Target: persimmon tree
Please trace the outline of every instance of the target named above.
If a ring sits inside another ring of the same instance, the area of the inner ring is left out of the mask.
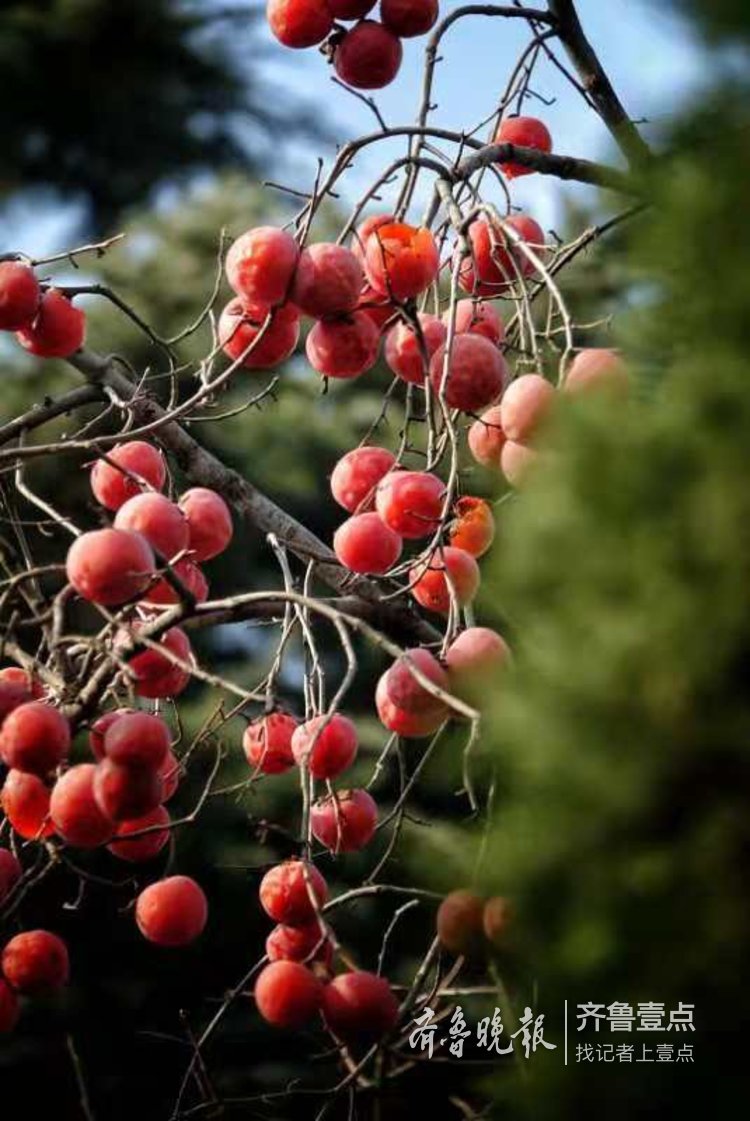
[[[338,75],[373,111],[373,131],[344,145],[318,176],[287,226],[256,225],[225,246],[217,230],[222,268],[184,332],[169,339],[111,288],[56,282],[56,269],[117,249],[117,238],[36,260],[10,247],[0,262],[0,324],[33,356],[67,361],[71,387],[0,426],[0,466],[16,497],[5,503],[0,607],[6,668],[0,671],[3,845],[0,849],[0,902],[3,930],[0,1030],[13,1031],[23,999],[75,979],[76,948],[59,940],[52,912],[43,931],[24,929],[24,907],[41,882],[54,873],[105,892],[108,884],[86,864],[96,850],[109,850],[113,879],[126,867],[133,913],[120,915],[151,943],[174,951],[197,940],[222,905],[180,870],[180,836],[199,829],[207,801],[237,795],[296,768],[299,779],[298,813],[270,826],[286,838],[288,860],[273,860],[257,879],[260,904],[276,926],[242,978],[227,978],[215,1013],[191,1029],[193,1044],[173,1116],[199,1115],[222,1104],[204,1075],[204,1053],[231,1007],[251,994],[269,1029],[312,1030],[311,1053],[329,1041],[327,1086],[279,1088],[279,1094],[317,1094],[321,1110],[376,1106],[384,1080],[407,1079],[416,1061],[406,1045],[415,1019],[428,1004],[447,1020],[465,961],[473,961],[471,992],[503,995],[493,962],[478,979],[475,965],[502,944],[512,913],[505,899],[482,900],[466,886],[446,898],[389,876],[420,777],[446,735],[462,739],[463,781],[454,812],[482,820],[493,793],[476,764],[482,742],[482,696],[499,689],[511,655],[506,636],[480,625],[473,608],[498,509],[471,492],[475,463],[495,473],[502,494],[522,503],[524,484],[549,451],[545,438],[562,395],[628,393],[628,370],[616,351],[592,348],[565,297],[565,267],[613,227],[639,213],[641,175],[652,156],[617,96],[569,0],[550,0],[546,8],[468,4],[440,20],[436,4],[383,2],[381,23],[369,17],[373,3],[272,2],[268,16],[276,37],[290,48],[322,44]],[[307,376],[335,395],[338,381],[365,378],[382,356],[394,379],[360,444],[331,465],[331,500],[342,508],[341,524],[329,545],[213,453],[193,434],[198,419],[222,420],[224,392],[242,380],[253,387],[248,405],[296,390],[273,372],[295,354],[304,322]],[[433,120],[433,77],[456,21],[510,20],[528,30],[527,43],[501,89],[489,89],[491,115],[456,132]],[[513,205],[512,180],[529,173],[605,187],[623,197],[617,216],[563,244]],[[625,161],[622,169],[557,150],[545,124],[531,113],[537,75],[551,65],[608,127]],[[246,620],[262,621],[275,640],[268,670],[259,681],[237,684],[194,653],[191,638],[204,629]],[[278,585],[224,594],[209,587],[211,563],[229,544],[239,521],[265,538],[278,566]],[[377,650],[386,668],[369,691],[384,737],[367,782],[350,789],[346,777],[358,753],[358,732],[346,704],[365,646]],[[159,357],[153,367],[136,369],[102,339],[87,339],[85,315],[74,302],[84,293],[110,301],[146,335]],[[387,125],[369,91],[397,78],[401,37],[427,33],[421,100],[412,123]],[[316,224],[363,152],[404,142],[349,212],[335,242],[316,240]],[[392,904],[378,962],[364,962],[336,934],[341,911],[371,895]],[[38,494],[29,481],[29,466],[53,457],[63,471],[88,465],[95,517],[79,525],[66,509],[64,489]],[[417,906],[424,917],[424,954],[409,978],[387,978],[387,950],[402,915]],[[329,884],[350,853],[365,853],[375,837],[383,842],[360,886],[335,894]],[[192,739],[184,735],[179,698],[191,684],[210,695],[213,715]],[[294,708],[279,703],[279,676],[294,643],[304,650],[305,682]],[[215,760],[199,798],[189,807],[179,802],[179,781],[206,745]],[[181,359],[181,345],[209,322],[214,345],[198,364]],[[239,787],[224,782],[226,756],[245,755],[249,771]],[[345,670],[330,681],[320,651],[334,636]],[[47,441],[44,427],[64,415],[72,418],[64,437]],[[389,410],[401,417],[397,441],[382,439]],[[39,561],[41,537],[52,540],[56,560]]]

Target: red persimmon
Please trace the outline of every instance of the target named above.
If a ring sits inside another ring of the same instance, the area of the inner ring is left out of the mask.
[[[115,447],[108,453],[107,460],[100,459],[95,462],[91,470],[90,483],[95,498],[108,509],[116,511],[129,499],[142,492],[149,487],[160,492],[166,482],[166,467],[163,455],[156,447],[144,441],[134,440]]]
[[[259,896],[262,907],[275,922],[294,927],[305,926],[316,920],[316,909],[313,903],[315,898],[318,907],[323,906],[328,898],[328,890],[326,881],[314,865],[293,859],[272,867],[264,876],[259,887]]]
[[[429,610],[448,615],[453,592],[458,606],[465,606],[473,600],[479,587],[480,577],[478,566],[473,556],[461,549],[447,546],[435,553],[429,565],[425,566],[424,562],[418,562],[411,570],[411,592],[419,604]]]
[[[313,804],[310,815],[312,832],[318,841],[332,852],[339,853],[358,851],[367,845],[375,833],[378,815],[376,803],[366,790],[357,789],[337,792]]]
[[[137,898],[135,913],[136,923],[142,935],[150,942],[167,947],[182,947],[196,940],[204,930],[208,917],[208,905],[203,889],[191,878],[181,874],[164,879],[145,888]]]
[[[289,358],[295,351],[299,338],[299,313],[293,305],[286,303],[269,311],[268,305],[248,302],[245,298],[235,297],[224,308],[219,318],[218,335],[220,345],[232,362],[238,362],[244,368],[253,370],[273,368]]]
[[[320,780],[335,778],[345,771],[353,762],[358,750],[358,738],[355,726],[348,718],[335,712],[329,719],[325,716],[314,717],[297,728],[292,737],[291,746],[295,760],[299,766],[305,766],[313,777]]]
[[[273,712],[250,723],[245,730],[242,742],[244,752],[250,766],[266,774],[277,774],[285,772],[295,765],[295,759],[292,750],[292,738],[299,722],[289,714],[281,712]]]
[[[338,461],[331,475],[330,485],[332,494],[336,502],[352,514],[365,512],[373,508],[375,498],[375,489],[380,480],[395,466],[395,455],[386,449],[373,446],[362,446],[347,453]]]
[[[518,116],[506,118],[500,122],[494,138],[494,144],[508,143],[521,147],[535,149],[545,154],[552,152],[552,139],[547,128],[541,120],[532,117]],[[513,162],[505,162],[499,164],[501,170],[508,179],[532,174],[536,169]]]
[[[32,321],[16,332],[16,338],[22,347],[35,356],[47,358],[67,358],[83,346],[86,330],[86,320],[83,311],[75,307],[63,293],[51,287],[43,295],[36,315]]]
[[[379,331],[369,316],[359,310],[344,317],[318,320],[309,332],[306,342],[306,352],[308,360],[315,370],[324,376],[340,379],[348,379],[357,377],[374,366],[377,359],[380,339]]]
[[[323,994],[323,986],[319,979],[305,966],[295,961],[284,960],[271,963],[263,969],[256,980],[254,994],[258,1010],[263,1018],[274,1026],[288,1028],[300,1028],[320,1010]]]
[[[41,299],[41,292],[39,284],[31,267],[21,262],[13,261],[0,262],[0,330],[17,331],[29,325],[37,314]]]
[[[334,68],[340,80],[356,89],[379,89],[385,87],[396,77],[401,65],[403,54],[400,39],[377,21],[362,20],[344,35],[335,46],[333,57]]]
[[[70,727],[66,718],[51,705],[41,701],[30,701],[14,709],[4,720],[0,734],[0,757],[9,768],[43,776],[58,766],[67,756],[71,741]]]
[[[142,535],[121,529],[108,528],[85,533],[76,539],[68,551],[66,562],[67,579],[83,599],[105,606],[117,606],[143,593],[148,586],[155,572],[155,560],[152,548]]]
[[[402,548],[402,537],[388,526],[376,512],[366,512],[353,515],[338,528],[334,536],[333,545],[336,556],[342,565],[351,571],[361,574],[381,575],[389,571],[399,558]]]
[[[290,233],[277,227],[263,226],[248,230],[234,241],[227,254],[225,266],[227,278],[231,287],[244,301],[268,307],[285,302],[292,282],[299,257],[299,246]],[[288,3],[299,3],[301,0],[287,0]],[[325,8],[324,4],[315,4],[319,8]]]

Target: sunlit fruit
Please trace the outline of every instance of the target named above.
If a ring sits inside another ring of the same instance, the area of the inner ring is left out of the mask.
[[[445,485],[440,478],[428,472],[408,471],[393,471],[382,479],[376,490],[376,511],[383,522],[402,538],[419,539],[433,534],[439,526],[445,498]]]
[[[84,533],[73,542],[66,557],[66,573],[69,581],[83,599],[105,606],[116,606],[143,594],[155,572],[155,558],[152,548],[142,535],[121,529],[107,528]]]
[[[420,330],[420,335],[413,326],[402,321],[391,327],[385,338],[384,358],[389,368],[400,378],[409,383],[423,385],[429,370],[430,359],[437,349],[445,342],[446,328],[441,319],[436,316],[420,312],[418,319]]]
[[[56,831],[68,844],[84,849],[95,848],[109,840],[114,832],[113,819],[101,809],[94,795],[94,780],[98,766],[89,762],[72,767],[58,778],[51,792],[50,815]]]
[[[17,992],[31,995],[60,988],[67,983],[69,976],[69,959],[66,945],[60,937],[48,931],[40,929],[17,934],[7,943],[0,957],[0,969],[6,980]]]
[[[254,996],[259,1013],[271,1025],[286,1028],[300,1028],[316,1015],[321,1006],[323,991],[322,982],[305,966],[296,961],[283,960],[270,963],[262,970],[255,983]]]
[[[395,455],[386,449],[372,446],[362,446],[347,453],[338,461],[332,473],[330,482],[331,492],[336,502],[352,514],[369,511],[375,505],[375,489],[382,478],[391,470],[395,463]]]
[[[271,309],[265,304],[251,302],[241,297],[236,297],[225,306],[220,316],[217,329],[219,344],[232,362],[238,362],[244,368],[252,370],[273,368],[289,358],[295,351],[299,338],[299,313],[293,305],[288,303]]]
[[[259,896],[262,907],[275,922],[290,926],[306,926],[317,918],[314,899],[321,908],[329,897],[326,881],[314,865],[293,859],[272,867],[264,876],[259,887]]]
[[[182,875],[175,875],[150,885],[141,892],[136,901],[135,918],[139,930],[148,941],[164,947],[182,947],[195,941],[204,930],[208,917],[208,904],[203,890],[192,878]]]
[[[333,57],[334,68],[341,81],[357,89],[380,89],[389,84],[396,76],[401,64],[403,53],[400,39],[380,23],[370,20],[362,20],[342,37],[335,47]]]
[[[384,977],[363,971],[353,971],[337,975],[325,988],[323,994],[323,1015],[327,1028],[344,1041],[368,1041],[378,1039],[394,1028],[398,1019],[399,1005],[388,982]]]
[[[71,741],[70,726],[65,717],[51,705],[41,701],[30,701],[14,709],[4,720],[0,734],[0,755],[4,763],[10,768],[43,776],[58,766],[67,756]]]
[[[309,246],[300,254],[291,295],[292,302],[305,314],[317,318],[343,313],[353,310],[357,304],[364,279],[362,265],[354,253],[346,247],[333,243],[317,243]]]
[[[374,290],[382,295],[401,301],[419,295],[436,279],[439,269],[439,254],[436,242],[430,231],[423,227],[414,227],[404,223],[395,222],[378,226],[368,237],[365,247],[365,269],[368,281]]]
[[[455,335],[446,366],[446,348],[442,345],[433,356],[430,366],[430,378],[434,391],[442,396],[447,406],[469,413],[479,413],[498,399],[509,378],[509,372],[505,361],[498,348],[485,337],[474,333]]]
[[[310,812],[311,828],[316,839],[333,853],[344,853],[358,851],[367,845],[375,833],[378,815],[376,803],[367,791],[358,789],[338,792],[314,803]]]
[[[357,753],[358,739],[356,728],[348,718],[339,713],[335,713],[329,718],[325,716],[317,716],[300,725],[293,734],[291,744],[293,755],[298,765],[305,766],[313,777],[320,780],[332,779],[344,772],[352,763]]]
[[[448,539],[452,546],[463,549],[475,557],[481,557],[490,547],[495,535],[495,522],[490,505],[483,499],[465,495],[457,500],[453,509],[454,516],[449,526]]]
[[[500,123],[494,138],[494,144],[508,143],[521,147],[534,149],[544,154],[552,152],[552,139],[546,126],[540,119],[526,116],[517,116],[504,118]],[[533,174],[534,168],[513,162],[503,162],[498,165],[508,179]]]
[[[37,314],[41,299],[41,292],[39,284],[33,271],[29,265],[16,261],[0,261],[0,330],[16,331],[30,324]]]
[[[86,333],[86,320],[84,312],[74,306],[68,297],[58,290],[50,287],[43,295],[36,315],[33,320],[22,327],[16,333],[16,338],[22,347],[35,356],[46,358],[68,358],[83,346]]]
[[[249,765],[266,774],[277,774],[285,772],[295,765],[295,759],[292,750],[292,737],[299,722],[289,714],[281,712],[273,712],[249,723],[243,735],[242,745]]]
[[[401,536],[391,528],[374,511],[354,515],[345,521],[335,533],[333,543],[334,551],[340,563],[350,570],[359,574],[384,574],[395,564],[401,554],[402,544]]]
[[[228,281],[233,290],[245,301],[269,307],[286,301],[291,286],[299,257],[299,247],[293,236],[287,231],[271,226],[263,226],[248,230],[234,241],[227,254],[225,267]],[[304,0],[286,0],[285,6],[300,5],[304,9]],[[316,9],[324,9],[324,5],[315,2]],[[323,18],[329,18],[323,10]]]
[[[479,569],[473,556],[463,550],[449,545],[436,551],[427,566],[422,560],[414,565],[410,573],[410,585],[412,594],[419,604],[429,610],[448,615],[453,597],[459,607],[467,606],[474,598],[480,583]]]
[[[108,509],[116,511],[129,499],[149,488],[160,491],[166,482],[166,465],[162,453],[154,446],[144,441],[134,440],[114,447],[107,453],[107,459],[99,459],[93,465],[90,477],[90,485],[95,498]]]

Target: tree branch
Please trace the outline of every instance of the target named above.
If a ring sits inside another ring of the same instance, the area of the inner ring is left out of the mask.
[[[123,371],[116,358],[102,356],[87,350],[80,350],[68,360],[92,385],[108,385],[122,401],[127,401],[138,424],[159,424],[152,434],[162,447],[173,456],[191,483],[212,489],[221,494],[239,517],[264,534],[273,533],[288,550],[304,561],[317,560],[316,574],[333,590],[361,601],[363,616],[371,620],[375,612],[374,625],[389,633],[408,637],[416,642],[429,643],[439,641],[440,637],[433,627],[418,615],[409,601],[401,597],[393,601],[383,602],[383,592],[377,585],[362,577],[355,577],[339,564],[333,552],[310,531],[235,471],[227,467],[186,432],[155,399],[142,395],[135,398],[133,382]]]
[[[625,110],[582,27],[573,0],[549,0],[549,10],[556,20],[558,36],[571,60],[594,107],[611,132],[621,150],[631,165],[640,166],[647,162],[651,155],[650,150]]]

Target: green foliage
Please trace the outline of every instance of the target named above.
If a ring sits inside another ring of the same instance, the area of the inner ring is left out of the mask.
[[[675,130],[676,157],[653,174],[653,206],[633,237],[633,267],[646,282],[641,309],[627,317],[622,343],[633,354],[648,348],[663,377],[646,401],[636,394],[628,409],[603,401],[562,406],[549,463],[507,511],[486,599],[515,638],[516,666],[495,700],[486,748],[498,774],[497,811],[485,854],[483,886],[517,899],[519,955],[524,979],[514,987],[518,1006],[528,1002],[535,981],[538,1007],[561,1043],[562,1000],[695,1002],[695,1068],[663,1064],[577,1066],[573,1026],[571,1066],[548,1056],[520,1089],[500,1079],[498,1099],[526,1106],[534,1118],[601,1117],[620,1119],[643,1115],[667,1104],[668,1116],[718,1115],[735,1100],[747,1075],[723,1056],[723,1030],[743,1019],[749,976],[746,951],[750,930],[747,884],[750,703],[745,685],[750,643],[750,540],[748,348],[750,231],[742,220],[750,154],[736,139],[747,129],[747,91],[723,90]],[[596,1040],[639,1045],[664,1041],[636,1035]]]
[[[0,194],[9,195],[34,188],[50,188],[69,201],[84,204],[86,222],[99,232],[109,229],[120,212],[151,197],[155,188],[193,175],[233,167],[248,168],[271,159],[280,129],[288,133],[316,131],[311,114],[303,107],[275,91],[273,100],[265,96],[257,69],[247,61],[260,59],[256,30],[259,11],[238,6],[234,18],[217,19],[213,5],[204,2],[188,5],[172,0],[130,0],[126,5],[100,0],[38,0],[34,3],[5,3],[0,14],[0,68],[7,93],[0,102],[0,127],[4,140],[0,162]]]

